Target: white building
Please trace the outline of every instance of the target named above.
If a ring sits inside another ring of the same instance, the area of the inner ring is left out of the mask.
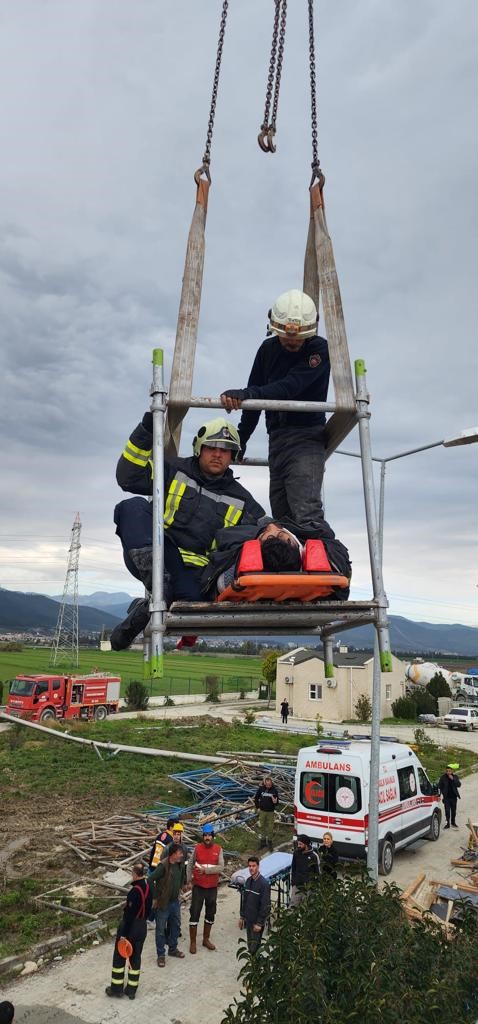
[[[279,712],[282,699],[287,699],[295,717],[314,720],[318,713],[324,721],[339,722],[357,717],[354,710],[358,698],[363,694],[372,699],[373,655],[366,652],[349,652],[347,647],[341,647],[339,652],[334,653],[335,676],[333,680],[325,678],[323,652],[318,648],[298,648],[279,657],[277,662],[276,685],[276,707]],[[382,674],[381,718],[392,717],[391,705],[396,699],[405,694],[405,665],[392,654],[392,672]]]

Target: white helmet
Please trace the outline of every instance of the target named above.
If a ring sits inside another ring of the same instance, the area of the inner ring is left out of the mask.
[[[287,337],[293,334],[305,338],[315,335],[318,316],[314,301],[305,293],[295,288],[280,295],[274,303],[269,315],[271,332],[281,337]]]
[[[232,451],[235,458],[241,450],[240,438],[236,427],[225,419],[219,417],[201,426],[193,440],[193,450],[195,455],[199,457],[202,446],[215,447]]]

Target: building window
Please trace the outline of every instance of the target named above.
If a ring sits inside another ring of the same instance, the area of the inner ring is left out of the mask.
[[[385,699],[388,701],[392,699],[392,686],[389,682],[385,687]]]
[[[322,700],[322,685],[317,683],[309,683],[309,700]]]

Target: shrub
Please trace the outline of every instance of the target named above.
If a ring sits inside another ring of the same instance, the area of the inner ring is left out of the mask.
[[[164,696],[164,702],[163,707],[168,707],[175,706],[175,702],[173,698],[169,695]]]
[[[447,940],[442,927],[425,916],[418,924],[411,924],[405,914],[397,887],[388,884],[380,891],[363,875],[331,881],[323,876],[297,909],[279,915],[274,929],[263,944],[261,953],[251,956],[242,942],[239,950],[241,993],[225,1013],[221,1024],[280,1024],[302,1022],[317,1024],[403,1024],[464,1024],[474,1022],[478,1015],[478,982],[476,976],[476,944],[478,940],[478,921],[473,911],[464,910],[453,941]]]
[[[239,693],[239,698],[240,700],[244,700],[246,696],[246,692],[245,689],[241,689]]]
[[[243,713],[244,723],[248,725],[252,725],[255,720],[255,713],[253,709],[246,709]]]
[[[438,714],[438,706],[436,698],[424,688],[417,691],[414,695],[413,699],[416,705],[416,709],[417,715],[424,714]]]
[[[128,685],[125,692],[125,700],[128,710],[146,710],[149,702],[149,692],[148,688],[144,683],[137,681],[131,681]]]
[[[278,657],[280,657],[282,652],[278,650],[274,649],[268,652],[262,661],[261,670],[262,676],[269,684],[271,688],[274,686],[276,680],[277,662]]]
[[[392,703],[392,713],[394,717],[403,719],[416,721],[417,715],[417,707],[414,699],[410,697],[401,697]]]
[[[324,731],[323,723],[322,721],[322,717],[318,712],[315,717],[316,732],[318,739],[322,738]]]
[[[205,682],[206,692],[205,701],[208,702],[219,703],[219,693],[220,685],[218,677],[214,675],[209,675],[205,677]]]
[[[444,696],[449,697],[453,696],[451,690],[445,678],[441,672],[437,672],[427,684],[425,689],[435,698],[442,697]]]
[[[355,714],[358,720],[363,723],[371,721],[372,711],[372,706],[370,698],[365,694],[361,694],[356,701],[354,708]]]

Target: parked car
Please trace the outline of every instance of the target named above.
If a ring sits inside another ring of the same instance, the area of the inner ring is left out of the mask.
[[[443,718],[443,722],[450,730],[454,728],[461,729],[467,729],[471,731],[476,727],[478,729],[478,711],[473,708],[463,707],[451,709]]]

